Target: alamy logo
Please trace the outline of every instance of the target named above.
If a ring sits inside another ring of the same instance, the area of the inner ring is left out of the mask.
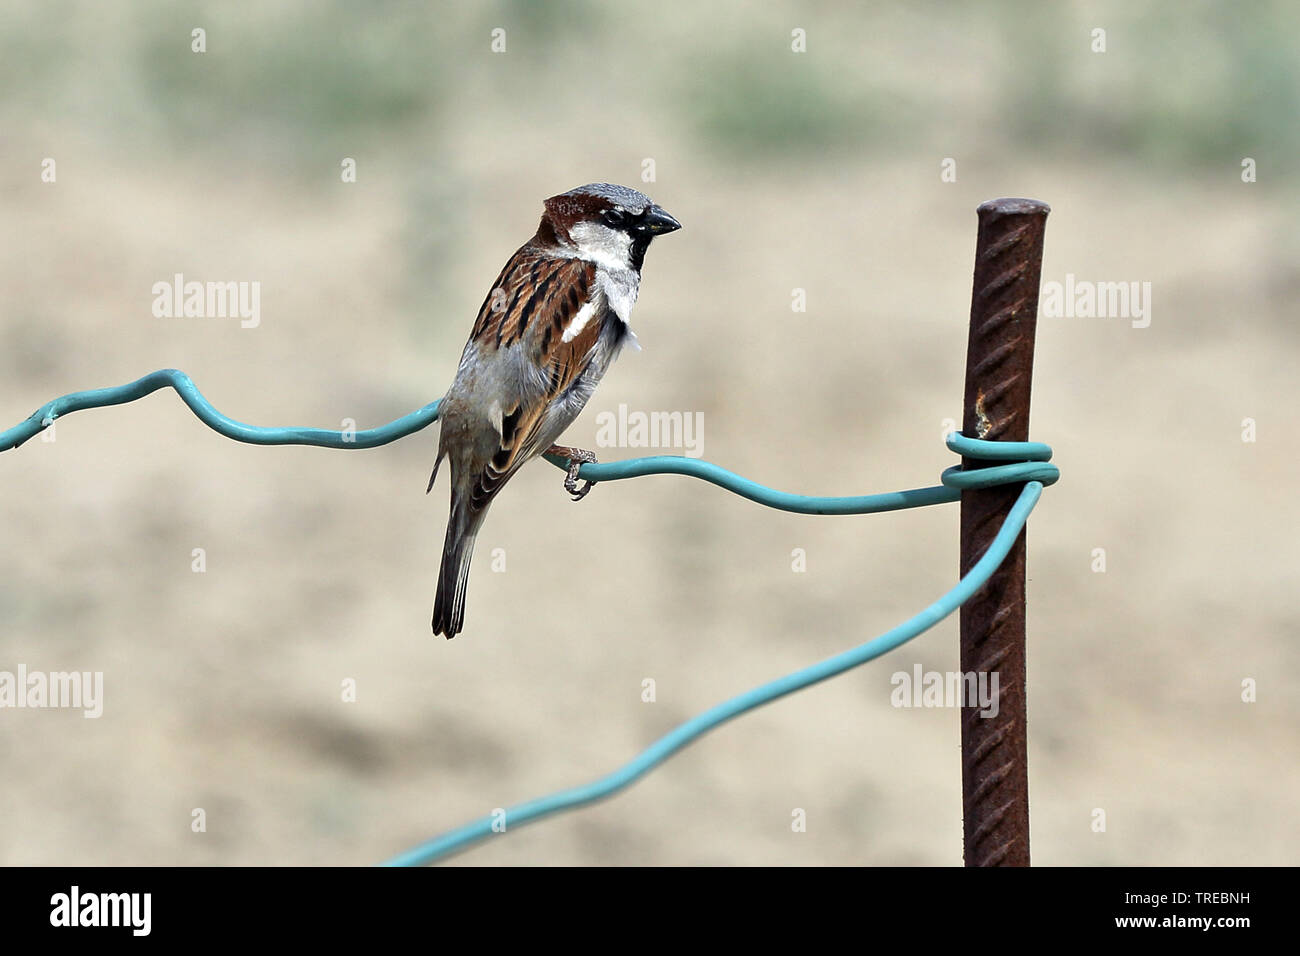
[[[239,318],[242,328],[256,328],[260,323],[260,281],[185,281],[183,273],[175,273],[171,282],[161,281],[154,283],[151,289],[153,296],[152,313],[155,317],[218,318]]]
[[[895,707],[979,707],[980,717],[995,718],[999,711],[999,672],[924,672],[919,662],[910,673],[901,671],[893,674],[890,680],[895,689],[891,692],[891,705]]]
[[[17,672],[0,671],[0,708],[54,708],[82,709],[84,718],[99,718],[103,711],[103,672],[56,672],[28,671],[26,665],[20,663]]]
[[[619,404],[617,413],[607,411],[599,413],[596,418],[597,431],[596,442],[598,447],[639,448],[681,448],[687,458],[700,458],[703,454],[704,412],[647,412],[639,411],[629,412],[627,404]]]
[[[56,893],[50,899],[51,906],[50,925],[56,927],[130,927],[134,936],[148,936],[151,930],[151,893],[82,893],[77,885],[73,885],[68,893]]]
[[[1133,328],[1147,328],[1151,322],[1151,282],[1126,281],[1102,282],[1079,280],[1071,273],[1067,273],[1064,283],[1052,281],[1043,284],[1040,299],[1040,310],[1044,316],[1058,318],[1129,318]]]

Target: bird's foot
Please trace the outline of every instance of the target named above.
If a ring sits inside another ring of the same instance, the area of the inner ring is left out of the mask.
[[[580,489],[578,485],[578,472],[583,464],[594,463],[598,461],[596,454],[590,451],[566,446],[553,445],[547,450],[546,454],[567,459],[569,463],[568,471],[564,483],[564,488],[572,497],[573,502],[580,501],[589,493],[595,482],[583,478],[584,483]]]

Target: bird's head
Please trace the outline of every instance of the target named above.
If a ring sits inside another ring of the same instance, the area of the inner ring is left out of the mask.
[[[537,238],[574,250],[577,256],[611,269],[631,269],[639,272],[648,246],[654,237],[681,229],[681,224],[644,194],[627,187],[605,183],[592,183],[547,199]]]

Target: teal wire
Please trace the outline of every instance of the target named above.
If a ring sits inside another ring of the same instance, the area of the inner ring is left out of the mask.
[[[241,442],[264,445],[298,444],[341,449],[374,447],[392,442],[426,427],[436,421],[439,402],[434,402],[385,426],[351,433],[312,428],[290,427],[258,427],[236,421],[217,411],[185,373],[175,369],[165,369],[151,373],[126,385],[70,393],[45,404],[20,424],[0,433],[0,452],[16,448],[62,416],[78,410],[122,404],[137,400],[163,388],[172,387],[191,410],[203,423],[224,436]]]
[[[769,488],[704,460],[672,456],[651,456],[614,462],[582,465],[578,473],[581,478],[599,482],[662,474],[684,475],[702,479],[750,500],[775,509],[801,514],[840,515],[878,513],[950,502],[960,499],[960,490],[939,486],[860,496],[830,497],[798,495]],[[562,459],[547,455],[546,459],[564,469],[567,465]]]
[[[1000,442],[975,439],[954,432],[945,441],[950,450],[968,457],[1009,463],[964,471],[956,465],[942,473],[940,486],[861,496],[827,497],[798,495],[771,489],[704,460],[672,456],[654,456],[606,463],[584,464],[578,472],[579,477],[597,482],[661,474],[687,475],[707,481],[748,499],[775,509],[804,514],[835,515],[878,513],[956,501],[960,499],[961,491],[1035,480],[1045,486],[1053,484],[1059,479],[1059,469],[1047,462],[1053,452],[1047,444],[1033,442]],[[561,468],[568,467],[563,459],[547,454],[546,459]]]
[[[234,420],[215,409],[185,372],[166,368],[121,386],[74,392],[45,404],[20,424],[0,433],[0,452],[16,448],[62,416],[78,410],[129,403],[166,387],[173,388],[198,419],[220,434],[243,443],[266,445],[298,444],[339,449],[375,448],[419,431],[437,420],[439,403],[435,401],[382,427],[348,433],[316,428],[253,426]],[[703,460],[669,456],[653,456],[616,462],[582,465],[578,476],[594,481],[610,481],[655,474],[676,474],[699,478],[753,501],[775,509],[804,514],[837,515],[877,513],[957,501],[960,496],[961,481],[989,473],[983,480],[991,485],[1008,480],[1000,472],[992,482],[993,468],[962,474],[959,468],[950,469],[943,477],[943,485],[874,495],[835,497],[799,495],[772,489]],[[972,446],[953,446],[950,439],[949,447],[963,454],[995,458],[1008,456],[999,445],[1018,446],[1011,458],[1031,458],[1047,447],[1036,443],[977,442]],[[1048,485],[1057,479],[1054,465],[1023,474],[1018,480],[1038,480]],[[546,455],[548,461],[562,469],[568,466],[563,460]]]
[[[550,815],[584,806],[611,796],[631,785],[677,752],[723,724],[747,712],[877,658],[931,628],[961,606],[987,581],[1009,552],[1041,494],[1042,484],[1033,480],[1026,484],[990,547],[966,576],[940,599],[909,620],[873,640],[720,703],[676,728],[619,769],[586,785],[564,790],[506,809],[502,819],[490,814],[432,839],[387,861],[384,866],[413,866],[431,864],[493,835],[494,823],[504,822],[504,832]]]
[[[748,711],[870,661],[929,629],[962,605],[988,580],[1010,549],[1045,487],[1059,480],[1059,470],[1049,463],[1051,447],[1037,442],[989,442],[956,434],[945,439],[949,449],[972,460],[1005,462],[966,470],[957,465],[943,472],[940,486],[862,496],[830,497],[797,495],[768,488],[704,460],[669,456],[657,456],[580,466],[579,477],[593,481],[611,481],[656,474],[694,476],[768,507],[804,514],[840,515],[884,512],[960,500],[961,491],[1024,482],[1024,487],[990,548],[957,585],[924,611],[876,639],[725,701],[676,728],[618,770],[589,784],[536,799],[505,811],[506,830],[609,797],[636,781],[678,751],[720,725]],[[250,426],[225,416],[213,407],[184,372],[166,368],[121,386],[70,393],[44,405],[18,425],[0,433],[0,452],[16,448],[61,417],[74,411],[127,403],[171,386],[196,416],[216,432],[240,442],[267,445],[299,444],[340,449],[373,448],[422,430],[438,418],[438,401],[380,427],[349,433],[314,428]],[[491,836],[496,817],[487,816],[441,835],[391,859],[384,865],[401,866],[428,864]],[[564,459],[545,456],[557,468],[568,468]]]

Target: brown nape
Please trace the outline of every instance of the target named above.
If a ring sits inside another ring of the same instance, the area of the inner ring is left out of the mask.
[[[544,215],[541,220],[534,240],[540,245],[544,247],[552,247],[560,244],[560,238],[557,234],[555,227],[548,215]]]

